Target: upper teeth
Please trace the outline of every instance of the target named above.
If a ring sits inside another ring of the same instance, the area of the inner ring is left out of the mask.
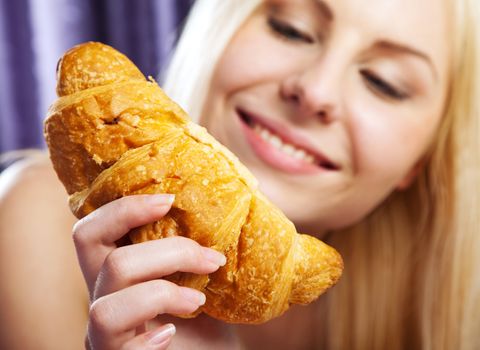
[[[316,163],[316,159],[314,155],[311,154],[307,151],[299,148],[294,145],[285,142],[279,137],[266,128],[265,128],[258,124],[254,124],[253,130],[264,140],[273,146],[277,149],[290,156],[294,158],[303,160],[309,163],[314,164]]]

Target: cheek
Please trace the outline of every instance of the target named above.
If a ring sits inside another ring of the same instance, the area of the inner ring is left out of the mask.
[[[425,112],[411,110],[407,113],[401,110],[396,111],[388,108],[372,108],[375,104],[371,104],[369,110],[366,106],[355,112],[356,117],[352,118],[352,136],[356,171],[359,176],[363,176],[365,181],[376,185],[383,184],[386,190],[392,190],[402,179],[422,156],[426,149],[434,129],[431,125],[435,125],[430,118],[425,118]]]
[[[250,28],[253,24],[247,23],[234,37],[225,50],[217,65],[212,82],[212,88],[227,95],[255,81],[262,69],[262,51],[261,39],[258,34],[252,33]]]
[[[294,71],[298,69],[298,65],[302,63],[308,56],[303,51],[284,43],[273,37],[265,23],[265,19],[261,16],[257,16],[252,18],[240,29],[226,48],[221,58],[218,63],[214,74],[212,87],[218,91],[220,91],[227,95],[231,94],[239,90],[264,83],[280,81]]]

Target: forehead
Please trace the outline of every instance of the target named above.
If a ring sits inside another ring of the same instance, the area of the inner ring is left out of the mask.
[[[373,34],[404,38],[414,42],[418,42],[425,46],[430,46],[430,41],[445,37],[449,31],[449,19],[445,0],[368,0],[368,2],[360,0],[300,0],[303,1],[317,3],[322,3],[331,8],[334,12],[338,23],[342,23],[356,25],[358,30],[364,29],[364,31]]]
[[[447,0],[264,0],[268,3],[274,4],[287,10],[308,12],[310,16],[316,16],[318,21],[328,21],[331,28],[335,30],[354,33],[365,46],[373,44],[377,41],[389,41],[415,48],[429,56],[440,71],[448,64],[450,49],[451,15],[448,10]],[[330,12],[331,16],[325,16],[325,12]]]

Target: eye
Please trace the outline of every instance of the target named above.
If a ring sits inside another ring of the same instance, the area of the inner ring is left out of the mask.
[[[278,35],[284,39],[291,41],[295,41],[302,42],[312,44],[314,41],[311,36],[308,35],[297,29],[293,26],[285,22],[272,17],[268,18],[268,24],[274,33]]]
[[[399,101],[407,99],[409,97],[407,93],[402,92],[376,75],[372,72],[366,69],[359,71],[364,78],[369,88],[373,89],[375,93],[379,93],[385,96]]]

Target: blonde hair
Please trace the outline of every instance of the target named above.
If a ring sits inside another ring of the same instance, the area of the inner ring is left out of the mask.
[[[480,197],[479,193],[480,163],[480,25],[475,22],[480,16],[480,7],[475,0],[450,0],[453,17],[453,60],[450,93],[445,105],[445,113],[423,171],[408,190],[394,193],[362,222],[341,232],[332,232],[326,239],[343,254],[346,268],[340,283],[318,301],[318,338],[314,348],[337,349],[460,349],[465,350],[480,349],[480,338],[477,333],[480,321],[480,236],[477,231],[480,227]],[[216,63],[232,36],[261,1],[257,0],[228,1],[222,0],[197,0],[172,61],[164,86],[168,94],[198,120]]]
[[[163,88],[169,96],[184,108],[194,120],[198,121],[204,101],[208,92],[211,78],[214,68],[224,49],[234,34],[256,7],[260,4],[262,0],[244,0],[240,1],[224,0],[197,0],[193,7],[166,73],[164,80]]]

